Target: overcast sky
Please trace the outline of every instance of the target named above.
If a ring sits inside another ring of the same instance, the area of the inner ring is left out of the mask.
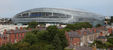
[[[0,17],[9,17],[9,18],[14,16],[14,15],[18,13],[29,9],[38,8],[44,7],[53,8],[70,8],[74,9],[74,8],[86,10],[92,12],[106,16],[112,16],[113,14],[113,0],[0,0]]]

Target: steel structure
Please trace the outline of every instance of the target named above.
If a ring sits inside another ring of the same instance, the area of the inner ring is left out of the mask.
[[[22,12],[17,14],[12,18],[13,22],[17,24],[17,23],[21,23],[24,24],[29,22],[34,21],[41,23],[46,23],[61,24],[71,24],[77,22],[89,22],[94,25],[99,24],[103,24],[104,22],[103,23],[104,17],[105,16],[100,15],[90,12],[78,9],[67,9],[63,8],[65,9],[59,8],[34,8],[36,9],[32,9],[25,11]]]

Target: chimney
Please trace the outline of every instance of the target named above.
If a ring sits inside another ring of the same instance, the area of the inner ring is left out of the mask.
[[[92,31],[91,27],[89,31],[92,32]]]
[[[0,36],[0,46],[2,46],[2,40]]]
[[[82,30],[85,30],[85,28],[82,28]]]
[[[18,35],[19,36],[17,32],[16,35],[16,39],[17,43],[19,39]]]
[[[31,31],[31,28],[28,28],[29,31]]]
[[[19,40],[21,40],[22,36],[21,34],[23,33],[19,33]]]
[[[80,36],[81,35],[81,31],[79,30],[77,30],[77,32]]]
[[[14,31],[12,28],[10,31],[11,34],[15,32]]]
[[[16,27],[16,30],[18,30],[18,27]]]
[[[22,33],[22,40],[24,38],[24,34],[26,33]]]
[[[70,32],[75,32],[72,30],[70,30]]]
[[[6,34],[7,30],[5,28],[3,34]]]
[[[65,31],[65,35],[67,40],[68,40],[68,44],[70,45],[71,41],[67,31]]]
[[[20,30],[23,30],[23,27],[20,27]]]
[[[103,32],[100,32],[100,36],[103,36]]]
[[[94,32],[96,33],[96,28],[94,28]]]
[[[88,32],[84,31],[84,35],[87,35],[87,33]]]

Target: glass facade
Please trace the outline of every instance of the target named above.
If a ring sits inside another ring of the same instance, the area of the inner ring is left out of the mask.
[[[100,23],[98,24],[103,24],[104,22],[103,23],[104,18],[105,17],[94,13],[92,13],[90,12],[77,9],[73,10],[71,9],[67,9],[53,8],[34,8],[36,9],[32,9],[30,10],[24,11],[15,15],[12,20],[13,20],[14,23],[23,23],[21,24],[27,23],[33,21],[39,22],[40,24],[40,22],[43,23],[58,23],[69,24],[77,22],[90,22],[92,24],[96,24]],[[97,22],[99,23],[95,23],[96,22]]]

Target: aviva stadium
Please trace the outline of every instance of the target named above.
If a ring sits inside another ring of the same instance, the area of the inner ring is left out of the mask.
[[[44,23],[44,24],[48,23],[53,24],[72,24],[78,22],[88,22],[94,25],[99,24],[103,24],[104,23],[103,19],[104,21],[104,16],[94,13],[82,10],[78,9],[69,9],[63,8],[65,9],[61,8],[34,8],[36,9],[32,9],[21,12],[15,15],[12,19],[15,24],[21,23],[22,24],[26,24],[30,22],[35,21],[39,23]]]

